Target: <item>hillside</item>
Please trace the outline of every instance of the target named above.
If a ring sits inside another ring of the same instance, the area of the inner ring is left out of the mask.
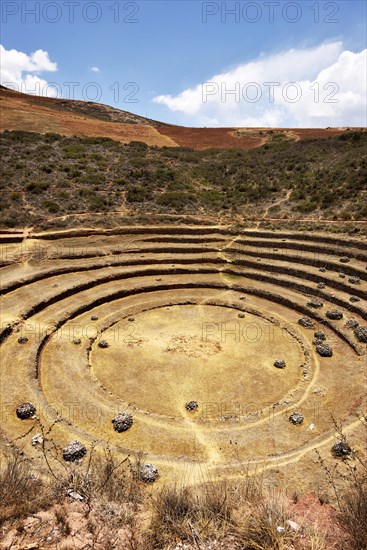
[[[314,138],[324,138],[343,134],[347,130],[338,128],[318,129],[288,129],[290,130],[259,128],[189,128],[162,123],[105,105],[91,102],[31,96],[0,87],[1,116],[0,131],[9,130],[26,130],[39,133],[54,132],[65,136],[94,137],[108,137],[125,144],[134,141],[141,141],[150,146],[167,146],[188,147],[198,150],[213,148],[233,148],[250,149],[258,147],[274,139],[296,141]]]
[[[41,224],[66,227],[97,220],[100,214],[106,223],[106,215],[133,216],[161,215],[210,216],[215,220],[220,216],[230,217],[233,222],[252,219],[275,220],[289,220],[295,219],[359,221],[367,219],[367,208],[364,199],[367,188],[367,132],[351,131],[339,136],[299,141],[278,138],[275,132],[272,141],[256,149],[212,149],[197,151],[188,148],[148,146],[141,142],[121,143],[108,138],[78,137],[64,137],[53,133],[41,134],[19,131],[6,131],[1,134],[0,144],[2,159],[1,208],[4,227],[21,227]]]

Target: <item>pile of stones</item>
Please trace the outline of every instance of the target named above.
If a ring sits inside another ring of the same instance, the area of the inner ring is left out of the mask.
[[[343,314],[341,310],[336,309],[332,309],[327,311],[326,314],[327,317],[332,320],[339,320],[343,318]]]
[[[28,402],[23,402],[17,407],[16,412],[17,417],[23,420],[25,419],[32,418],[35,416],[36,412],[36,408],[32,403]]]
[[[70,462],[74,462],[82,459],[85,455],[87,451],[85,446],[83,445],[78,441],[73,441],[67,446],[63,449],[63,456],[64,460]]]
[[[108,342],[105,340],[100,340],[100,342],[98,344],[99,347],[103,349],[108,348],[109,346]]]
[[[313,307],[311,308],[319,309],[323,307],[323,302],[317,298],[312,298],[307,304],[308,307]]]
[[[133,422],[133,418],[131,414],[124,412],[120,412],[116,417],[112,419],[113,429],[119,433],[121,433],[127,430],[132,426]]]
[[[303,317],[298,320],[298,325],[299,323],[302,327],[311,329],[315,327],[314,326],[313,321],[309,318],[307,317]]]
[[[333,454],[337,457],[345,458],[349,456],[352,452],[351,448],[346,441],[342,440],[339,440],[333,445],[332,450]]]
[[[282,369],[286,367],[286,362],[284,360],[278,359],[274,362],[274,366],[277,368]]]
[[[325,342],[326,338],[326,336],[324,332],[320,330],[318,330],[314,332],[314,336],[313,345],[315,345],[317,353],[322,357],[332,357],[333,353],[332,347],[328,344]]]
[[[151,464],[146,464],[141,468],[140,473],[140,477],[143,482],[148,483],[152,483],[158,479],[159,473],[157,467]]]
[[[355,335],[359,341],[363,343],[367,343],[367,326],[357,326],[354,331]]]
[[[289,417],[290,422],[291,422],[295,425],[299,425],[303,423],[304,417],[300,412],[293,412]]]
[[[198,402],[196,401],[190,401],[185,404],[185,409],[189,411],[196,411],[198,408]]]

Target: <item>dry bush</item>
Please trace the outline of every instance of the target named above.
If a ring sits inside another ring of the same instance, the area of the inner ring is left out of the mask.
[[[14,450],[4,459],[0,475],[0,526],[9,519],[15,519],[24,517],[28,514],[33,514],[46,507],[52,502],[52,492],[50,486],[43,480],[41,480],[31,468],[30,461]]]

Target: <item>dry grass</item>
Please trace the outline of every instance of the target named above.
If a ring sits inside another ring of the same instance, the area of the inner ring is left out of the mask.
[[[9,519],[14,520],[32,514],[45,507],[52,501],[52,489],[49,484],[42,480],[36,472],[33,472],[30,461],[17,452],[13,451],[9,456],[5,458],[3,467],[0,471],[0,527]]]

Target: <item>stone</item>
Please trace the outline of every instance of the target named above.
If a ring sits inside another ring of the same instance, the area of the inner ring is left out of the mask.
[[[352,453],[352,449],[351,448],[347,442],[343,440],[339,440],[333,445],[332,450],[333,454],[337,457],[339,457],[344,458],[348,456]]]
[[[77,345],[81,344],[81,339],[79,338],[75,339],[74,338],[73,342],[76,346]]]
[[[318,339],[322,340],[326,340],[326,336],[324,332],[320,330],[316,331],[314,333],[315,338]]]
[[[326,272],[326,268],[324,267],[322,267],[318,270],[321,272]]]
[[[360,298],[356,296],[352,295],[351,297],[350,295],[349,301],[353,303],[361,301],[360,300]]]
[[[300,530],[300,526],[297,522],[287,519],[286,522],[289,527],[295,531],[299,531]]]
[[[332,357],[333,353],[333,351],[330,345],[328,344],[323,343],[316,346],[316,350],[318,354],[322,357]]]
[[[238,318],[245,318],[245,314],[243,313],[239,313],[238,316]]]
[[[92,321],[94,321],[98,320],[98,316],[94,315],[92,315],[91,318]]]
[[[16,412],[17,417],[21,419],[26,419],[34,417],[34,416],[36,412],[36,408],[32,403],[28,402],[23,402],[17,407]]]
[[[321,282],[319,284],[318,282],[317,288],[320,289],[325,289],[326,286],[325,283]]]
[[[361,282],[360,277],[356,276],[351,276],[350,278],[349,276],[348,282],[352,283],[350,284],[354,284],[358,285],[362,283]]]
[[[357,326],[354,331],[355,335],[359,341],[363,343],[367,343],[367,326]]]
[[[42,444],[44,440],[43,436],[40,434],[36,434],[36,435],[32,437],[32,446],[35,446],[39,444]]]
[[[284,360],[278,359],[274,362],[274,366],[277,368],[282,369],[286,367],[286,362]]]
[[[338,274],[339,278],[345,279],[343,278],[345,278],[345,274],[341,272]]]
[[[28,342],[28,338],[26,337],[22,337],[18,338],[18,343],[20,344],[24,344]]]
[[[72,490],[73,489],[68,489],[67,491],[67,495],[71,498],[75,500],[80,501],[82,502],[84,499],[84,497],[77,492]]]
[[[87,452],[86,447],[83,445],[78,441],[72,441],[68,446],[63,449],[63,457],[65,461],[74,462],[80,460],[84,457]]]
[[[293,412],[289,417],[290,422],[291,422],[295,425],[299,425],[303,423],[304,417],[300,412]]]
[[[133,422],[133,418],[131,414],[124,412],[120,412],[112,421],[113,426],[115,430],[119,433],[123,432],[127,430],[132,426]]]
[[[102,348],[103,349],[108,348],[109,346],[108,342],[105,340],[100,340],[99,344],[98,342],[98,347]]]
[[[314,328],[314,326],[313,322],[310,318],[306,317],[303,317],[298,320],[298,324],[305,328]]]
[[[151,464],[146,464],[141,468],[140,473],[140,479],[146,483],[152,483],[156,481],[159,475],[159,473],[157,467]]]
[[[313,341],[313,345],[315,346],[322,345],[324,341],[324,340],[319,338],[315,338]]]
[[[312,298],[307,304],[308,307],[313,307],[311,308],[319,309],[323,307],[323,302],[317,298]]]
[[[339,260],[341,263],[348,263],[350,262],[350,258],[346,256],[341,257]]]
[[[190,401],[185,404],[185,409],[189,411],[196,411],[198,408],[198,402],[196,401]]]
[[[327,317],[332,320],[339,320],[343,318],[343,314],[341,310],[335,309],[331,310],[328,310],[326,313],[326,317]]]
[[[134,322],[135,320],[135,318],[133,317],[131,317],[129,318],[128,319],[129,322]]]

